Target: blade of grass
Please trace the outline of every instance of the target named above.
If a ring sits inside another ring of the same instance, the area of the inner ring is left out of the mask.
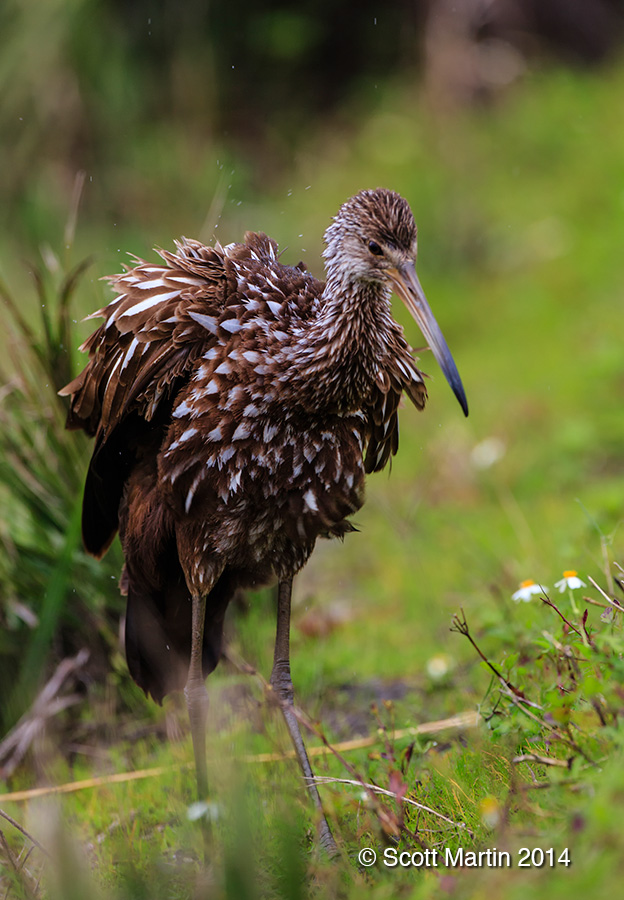
[[[34,695],[38,681],[44,668],[43,664],[46,659],[71,587],[71,575],[73,558],[80,545],[81,535],[81,499],[74,505],[64,543],[57,562],[50,576],[39,616],[39,626],[35,631],[29,644],[11,700],[11,707],[22,708],[31,700]]]

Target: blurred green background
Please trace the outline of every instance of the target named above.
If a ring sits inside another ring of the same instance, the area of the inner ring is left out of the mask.
[[[524,577],[551,586],[565,568],[604,579],[605,561],[621,561],[624,446],[622,320],[624,221],[624,69],[620,47],[624,7],[619,2],[406,2],[385,5],[345,0],[283,4],[123,3],[118,0],[8,0],[0,8],[0,276],[3,299],[0,371],[0,721],[6,733],[30,706],[58,664],[88,645],[92,657],[68,683],[78,696],[59,717],[41,714],[41,729],[55,738],[50,771],[31,749],[16,764],[12,750],[0,758],[12,785],[74,775],[87,756],[110,753],[120,766],[136,764],[136,733],[150,735],[145,765],[170,727],[169,715],[144,702],[127,675],[116,632],[124,608],[115,583],[122,560],[117,547],[99,564],[81,553],[77,510],[90,445],[62,428],[64,408],[55,391],[84,363],[76,349],[93,325],[79,321],[111,296],[99,277],[118,271],[130,252],[148,258],[180,236],[236,241],[248,230],[264,230],[278,241],[289,264],[301,260],[321,278],[322,233],[344,199],[366,187],[387,186],[406,196],[419,225],[419,275],[464,380],[471,411],[466,422],[429,353],[423,350],[420,364],[432,376],[425,413],[403,410],[401,446],[391,472],[369,479],[367,503],[345,545],[322,543],[296,584],[293,630],[293,670],[299,702],[339,739],[374,729],[370,700],[398,699],[400,727],[474,707],[486,687],[469,646],[447,630],[459,607],[486,637],[511,625],[518,612],[509,597]],[[231,613],[229,637],[240,652],[268,675],[274,627],[273,599],[267,591]],[[225,665],[210,678],[217,699],[215,722],[229,721],[232,696],[247,690]],[[255,710],[240,752],[267,744]],[[399,303],[395,311],[414,347],[423,341]],[[441,656],[450,675],[440,688],[426,666]]]

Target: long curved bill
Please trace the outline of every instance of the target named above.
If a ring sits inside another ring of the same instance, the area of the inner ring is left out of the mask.
[[[398,295],[403,301],[420,328],[458,401],[465,415],[468,416],[468,405],[462,381],[453,358],[439,326],[436,321],[430,308],[418,278],[414,265],[409,263],[399,268],[389,269],[389,274]]]

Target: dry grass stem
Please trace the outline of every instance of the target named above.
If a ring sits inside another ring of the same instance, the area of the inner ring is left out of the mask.
[[[82,697],[72,694],[61,697],[57,696],[67,680],[85,665],[89,657],[89,652],[83,648],[75,657],[64,659],[57,667],[54,673],[38,695],[30,708],[0,743],[0,777],[6,778],[11,775],[24,757],[37,736],[43,729],[46,721],[52,718],[64,709],[80,701]]]
[[[441,819],[452,826],[466,831],[473,837],[472,832],[466,824],[462,822],[456,822],[434,809],[405,796],[401,797],[394,792],[368,782],[361,782],[355,779],[336,778],[328,776],[315,776],[314,780],[316,784],[346,784],[358,787],[362,787],[374,793],[390,797],[396,800],[400,803],[406,803],[415,807],[421,811],[429,813]]]

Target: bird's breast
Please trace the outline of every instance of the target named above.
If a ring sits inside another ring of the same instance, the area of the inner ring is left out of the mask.
[[[301,568],[319,535],[344,533],[343,520],[362,506],[364,480],[363,443],[364,420],[360,415],[332,416],[317,421],[294,416],[271,417],[261,412],[236,417],[216,408],[196,418],[180,417],[173,423],[159,457],[159,482],[177,521],[183,524],[196,523],[198,539],[207,555],[213,553],[242,567],[274,564],[272,560],[292,558],[291,568]]]

